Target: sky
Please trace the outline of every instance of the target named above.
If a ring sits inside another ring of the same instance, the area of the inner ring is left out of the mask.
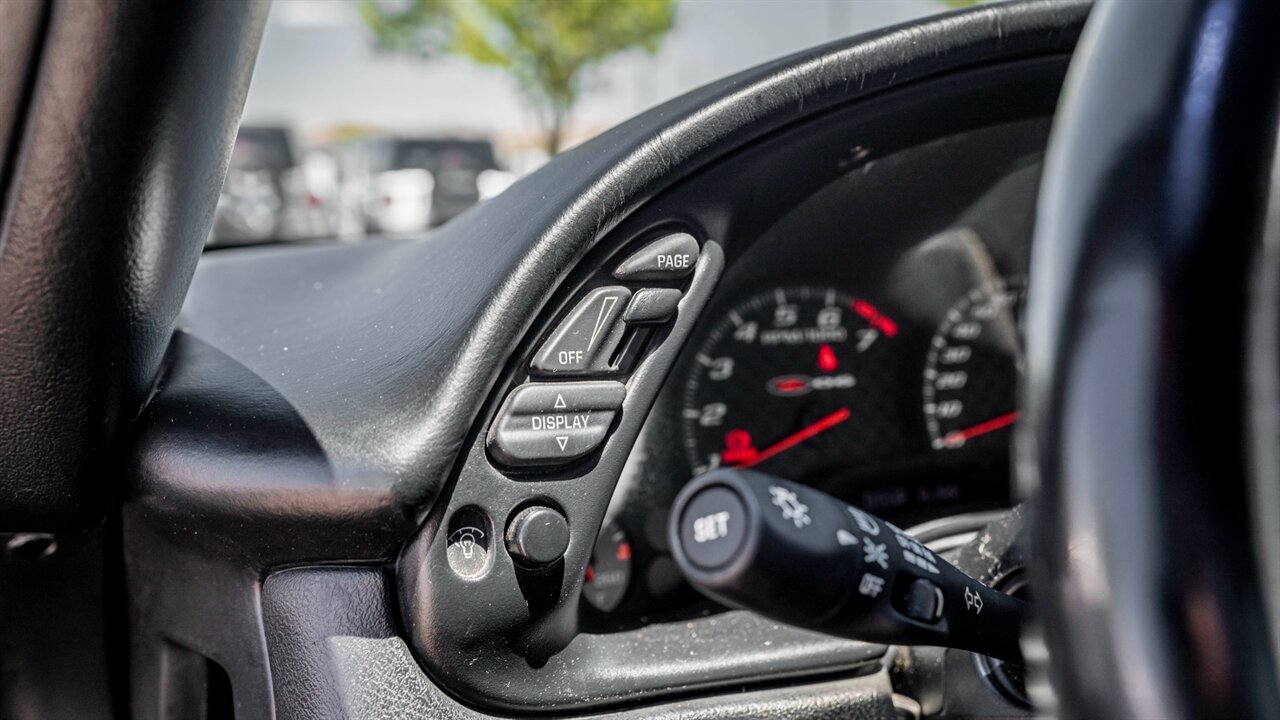
[[[454,134],[509,136],[530,132],[535,123],[512,82],[504,73],[453,57],[422,59],[376,51],[355,10],[354,0],[276,0],[272,7],[245,109],[245,124],[282,124],[293,128],[301,138],[313,138],[334,125],[362,125],[405,134]],[[593,74],[572,122],[580,133],[599,131],[672,97],[736,71],[832,40],[947,10],[940,0],[679,0],[675,27],[655,56],[636,51],[615,57]]]

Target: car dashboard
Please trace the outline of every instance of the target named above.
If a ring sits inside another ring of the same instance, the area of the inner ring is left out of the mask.
[[[726,272],[668,378],[625,467],[584,583],[584,624],[604,630],[717,610],[686,587],[670,555],[665,529],[672,499],[688,479],[721,466],[749,467],[807,484],[905,526],[1007,508],[1013,503],[1010,471],[1012,430],[1017,421],[1025,296],[1034,208],[1048,121],[1034,118],[946,137],[881,158],[859,162],[855,148],[847,172],[797,203],[750,243],[728,244]]]
[[[709,98],[694,94],[674,101],[682,119],[653,136],[638,118],[566,152],[540,171],[426,237],[311,249],[271,248],[213,254],[196,273],[171,352],[172,369],[148,410],[138,442],[140,526],[185,553],[246,567],[262,614],[253,628],[219,628],[219,657],[254,659],[241,637],[265,626],[273,671],[289,677],[319,666],[286,661],[319,645],[297,617],[324,616],[325,637],[397,640],[397,655],[376,657],[377,642],[342,645],[346,664],[331,672],[413,678],[413,693],[396,696],[416,714],[455,718],[458,705],[510,714],[592,712],[747,687],[837,676],[888,688],[888,646],[830,635],[708,600],[684,581],[669,542],[669,516],[677,494],[697,475],[718,466],[748,467],[827,492],[904,528],[946,520],[952,536],[1012,504],[1009,446],[1017,422],[1023,300],[1041,163],[1073,38],[1038,35],[1024,52],[1001,40],[974,66],[922,66],[911,83],[823,60],[825,51],[785,61],[829,69],[811,93],[782,72],[728,80],[713,90],[735,100],[724,116],[754,129],[732,137],[702,115]],[[685,243],[680,271],[637,276],[628,266],[665,241]],[[139,545],[137,566],[176,574],[196,565],[170,562],[166,544]],[[176,593],[140,605],[135,616],[150,623],[194,599]],[[283,683],[276,701],[305,707],[307,681]],[[678,298],[654,318],[631,316],[644,298]],[[554,548],[523,542],[531,527],[559,528]],[[613,167],[600,182],[578,178],[579,169]],[[548,203],[553,187],[572,213]],[[200,501],[191,513],[176,497]],[[165,587],[192,587],[179,576]]]

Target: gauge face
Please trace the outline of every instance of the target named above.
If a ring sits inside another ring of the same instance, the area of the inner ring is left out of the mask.
[[[953,305],[947,312],[932,338],[927,356],[923,386],[924,416],[932,447],[943,451],[998,442],[1019,417],[1016,390],[1021,369],[1023,308],[1025,303],[1025,278],[1006,278],[974,289]]]
[[[895,322],[870,303],[831,288],[799,286],[774,288],[734,307],[715,325],[696,354],[683,397],[684,440],[691,467],[699,474],[719,466],[758,467],[796,480],[829,466],[894,449],[898,436],[895,419],[887,417],[895,370],[891,344],[899,329]]]
[[[608,523],[601,531],[587,567],[582,596],[590,605],[601,612],[610,612],[617,608],[626,594],[631,578],[631,546],[623,529],[615,523]]]

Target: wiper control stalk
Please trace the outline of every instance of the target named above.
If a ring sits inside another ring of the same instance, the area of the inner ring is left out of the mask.
[[[1020,660],[1019,635],[1027,610],[1026,603],[990,588],[965,574],[895,526],[814,489],[751,470],[726,468],[698,477],[680,493],[673,507],[669,532],[675,557],[686,578],[701,592],[728,605],[758,612],[786,623],[844,637],[889,644],[942,646],[963,649],[1007,660]]]

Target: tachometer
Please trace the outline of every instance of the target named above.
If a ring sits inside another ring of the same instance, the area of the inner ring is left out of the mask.
[[[986,442],[1014,424],[1019,417],[1016,390],[1022,362],[1022,311],[1025,300],[1025,279],[1005,278],[973,289],[948,310],[932,338],[926,360],[923,388],[924,416],[932,447],[937,450],[954,450],[980,441]]]
[[[892,406],[893,378],[896,368],[890,343],[898,333],[898,324],[869,302],[831,288],[802,286],[777,288],[751,298],[729,310],[713,328],[694,358],[694,366],[685,386],[683,412],[684,440],[691,465],[697,474],[721,465],[758,466],[797,480],[828,466],[896,449],[897,430],[895,420],[886,417],[886,408]]]

